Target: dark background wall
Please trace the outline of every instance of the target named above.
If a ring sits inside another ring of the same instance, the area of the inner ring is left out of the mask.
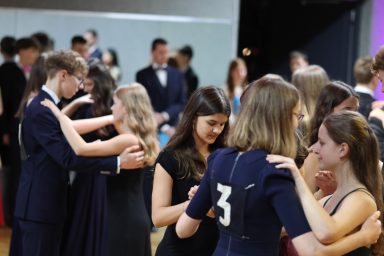
[[[293,50],[299,50],[308,54],[310,63],[322,66],[329,74],[332,79],[338,79],[353,84],[352,67],[355,60],[358,56],[358,37],[359,33],[362,1],[306,1],[292,0],[288,1],[270,0],[255,1],[251,0],[242,0],[241,5],[239,40],[239,56],[244,47],[252,48],[252,55],[246,58],[249,67],[250,81],[255,79],[266,73],[273,73],[282,74],[285,78],[290,79],[289,60],[289,53]]]

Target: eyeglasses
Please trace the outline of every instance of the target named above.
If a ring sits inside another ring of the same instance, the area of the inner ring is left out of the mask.
[[[304,114],[300,113],[293,113],[293,115],[295,115],[298,121],[299,121],[303,120],[304,116]]]
[[[80,85],[84,84],[84,79],[81,79],[83,78],[76,76],[78,75],[72,74],[72,76],[76,78],[79,82],[79,86]]]

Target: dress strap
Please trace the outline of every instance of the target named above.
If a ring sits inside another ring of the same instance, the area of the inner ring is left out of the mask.
[[[352,193],[357,191],[361,191],[364,192],[370,196],[374,199],[374,198],[370,192],[365,188],[361,187],[362,188],[357,188],[349,192],[340,199],[340,200],[330,214],[331,216],[335,214],[337,210],[345,198]],[[329,199],[325,202],[324,207],[325,205]]]

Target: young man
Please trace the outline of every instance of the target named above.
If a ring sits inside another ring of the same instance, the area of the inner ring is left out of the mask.
[[[189,99],[192,93],[197,89],[198,85],[198,78],[196,74],[192,68],[190,64],[193,56],[193,50],[191,46],[187,45],[182,48],[178,50],[176,57],[177,63],[179,68],[184,75],[187,87],[187,99]]]
[[[177,124],[179,115],[183,109],[186,102],[185,86],[183,74],[175,68],[171,67],[167,65],[169,54],[168,44],[167,41],[161,38],[157,38],[153,40],[151,49],[152,61],[151,65],[137,72],[136,77],[136,81],[142,84],[146,88],[155,112],[155,117],[161,131],[165,133],[169,136],[173,135],[174,131],[173,127]]]
[[[83,80],[87,73],[87,66],[84,60],[79,54],[72,51],[51,52],[46,61],[47,81],[39,93],[25,110],[21,124],[20,140],[23,159],[22,170],[16,203],[15,215],[19,234],[12,236],[12,248],[18,248],[22,251],[22,255],[48,255],[52,256],[59,255],[60,242],[67,211],[67,200],[69,179],[68,170],[88,170],[115,175],[119,173],[120,168],[129,169],[136,168],[142,165],[143,157],[143,151],[131,153],[139,148],[137,146],[126,149],[119,157],[92,158],[78,157],[68,144],[62,132],[58,121],[49,109],[41,105],[41,100],[48,99],[58,104],[61,98],[71,98],[82,85]],[[18,254],[11,250],[11,255]]]
[[[356,81],[355,91],[359,94],[359,107],[358,111],[367,119],[372,109],[372,103],[376,100],[374,97],[374,92],[378,84],[378,80],[376,76],[371,72],[371,67],[373,62],[372,57],[368,56],[361,57],[355,62],[354,69],[354,77]]]

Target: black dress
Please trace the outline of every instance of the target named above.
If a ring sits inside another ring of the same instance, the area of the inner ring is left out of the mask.
[[[62,245],[62,255],[67,256],[81,256],[85,255],[100,256],[105,256],[107,251],[107,228],[108,230],[107,214],[106,176],[92,171],[85,170],[80,172],[76,172],[75,177],[70,188],[68,217],[66,222]],[[91,105],[85,105],[79,109],[73,119],[86,118],[92,118]],[[117,135],[116,131],[105,138],[99,136],[96,132],[92,132],[83,136],[83,139],[89,143],[98,139],[107,140]]]
[[[122,170],[118,176],[109,176],[107,179],[108,218],[108,256],[128,255],[137,256],[151,256],[150,231],[150,224],[148,215],[145,207],[143,193],[143,177],[144,173],[141,168],[136,170],[130,170],[126,171]]]
[[[215,220],[206,216],[201,223],[198,230],[192,237],[185,239],[179,239],[175,231],[175,227],[176,223],[168,226],[165,232],[164,236],[157,249],[156,256],[164,256],[181,255],[185,256],[194,255],[199,256],[212,255],[216,247],[219,233]],[[173,178],[172,199],[171,205],[175,205],[188,200],[188,192],[192,186],[199,185],[199,182],[191,178],[183,178],[183,173],[177,160],[173,156],[173,152],[169,150],[163,150],[159,155],[157,161],[169,174]]]

